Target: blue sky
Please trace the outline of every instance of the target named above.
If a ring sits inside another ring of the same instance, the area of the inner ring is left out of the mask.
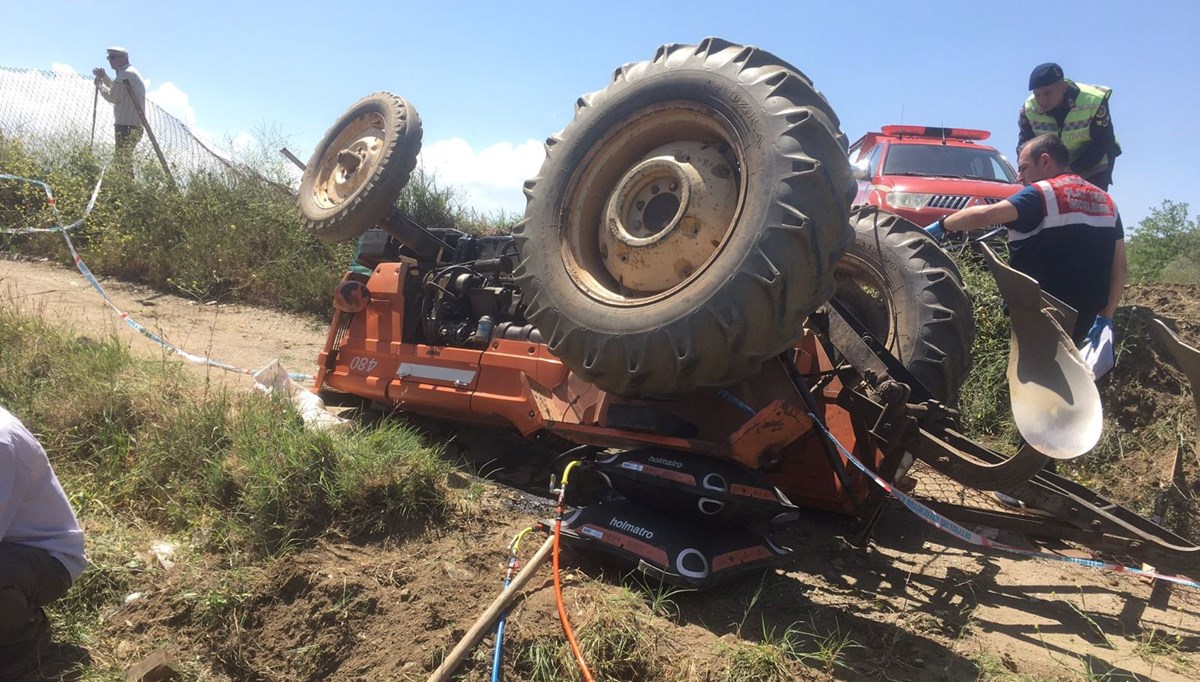
[[[40,0],[4,3],[0,66],[45,69],[65,65],[83,74],[104,63],[104,47],[124,45],[161,104],[220,142],[276,128],[298,155],[305,159],[330,123],[358,98],[381,89],[404,95],[420,111],[425,129],[423,163],[482,210],[524,211],[521,181],[537,171],[543,138],[568,124],[578,95],[605,87],[616,66],[650,58],[661,43],[693,43],[709,34],[767,49],[804,71],[831,102],[851,140],[888,122],[954,126],[992,130],[992,143],[1013,160],[1017,117],[1032,66],[1048,61],[1060,62],[1069,78],[1114,88],[1111,104],[1114,125],[1125,151],[1118,161],[1112,193],[1129,225],[1137,222],[1164,199],[1187,202],[1200,213],[1200,155],[1194,142],[1200,122],[1200,59],[1196,50],[1200,1],[1004,3],[932,2],[633,2],[411,3],[262,2],[244,1],[90,3]]]

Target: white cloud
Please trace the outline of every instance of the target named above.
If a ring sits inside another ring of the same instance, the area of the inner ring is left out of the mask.
[[[509,142],[501,142],[477,151],[463,138],[453,138],[424,145],[420,158],[421,165],[426,171],[434,174],[438,185],[451,188],[461,193],[465,206],[485,214],[502,210],[509,213],[522,214],[526,208],[522,187],[525,180],[535,176],[545,156],[542,143],[532,139],[516,145]]]
[[[79,75],[77,71],[70,65],[62,63],[51,63],[51,72],[62,75]]]
[[[196,130],[196,119],[194,110],[190,104],[188,95],[173,83],[168,81],[151,92],[147,83],[148,92],[147,97],[160,107],[177,118],[194,131]]]

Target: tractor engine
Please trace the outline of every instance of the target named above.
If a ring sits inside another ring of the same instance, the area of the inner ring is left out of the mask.
[[[492,338],[524,341],[541,342],[541,334],[525,318],[521,291],[512,277],[518,254],[514,239],[508,235],[478,237],[453,229],[430,229],[427,233],[440,242],[435,265],[419,257],[417,267],[420,277],[420,294],[415,296],[420,305],[420,332],[423,342],[429,345],[475,348],[485,348]],[[364,234],[357,259],[360,264],[373,268],[379,263],[419,255],[382,230],[371,230]]]

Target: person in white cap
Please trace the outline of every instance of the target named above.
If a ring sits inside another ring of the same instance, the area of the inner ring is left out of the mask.
[[[143,135],[143,117],[145,109],[146,87],[141,75],[130,63],[127,49],[121,47],[111,47],[106,50],[110,67],[115,71],[115,77],[111,78],[103,67],[93,68],[94,82],[103,97],[114,106],[115,153],[113,162],[114,166],[124,169],[128,174],[131,164],[133,151]]]
[[[42,607],[62,597],[79,577],[87,565],[83,531],[41,445],[16,417],[0,406],[0,680],[10,680],[28,671],[36,664],[38,648],[49,630]]]

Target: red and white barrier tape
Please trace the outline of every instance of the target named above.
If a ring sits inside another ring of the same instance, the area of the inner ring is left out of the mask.
[[[30,183],[42,188],[47,197],[48,202],[54,215],[57,226],[49,228],[35,228],[31,227],[0,229],[0,234],[8,234],[15,235],[41,233],[61,232],[65,233],[83,224],[95,205],[102,182],[105,168],[101,170],[101,174],[86,206],[83,217],[70,225],[65,226],[61,225],[62,220],[50,187],[47,183],[40,181],[7,174],[0,174],[0,179],[16,180]]]
[[[103,169],[84,211],[83,217],[70,225],[64,227],[50,186],[43,181],[6,174],[0,174],[0,180],[11,180],[30,183],[42,188],[58,225],[50,228],[13,228],[0,230],[0,234],[10,234],[14,235],[56,232],[61,233],[70,252],[74,263],[79,271],[113,311],[134,330],[156,344],[190,362],[213,367],[221,370],[253,376],[258,370],[243,368],[211,358],[190,353],[176,346],[143,326],[116,305],[79,255],[70,238],[68,232],[84,223],[94,207],[103,181],[104,171]],[[289,377],[296,381],[314,381],[316,377],[306,374],[289,372]]]

